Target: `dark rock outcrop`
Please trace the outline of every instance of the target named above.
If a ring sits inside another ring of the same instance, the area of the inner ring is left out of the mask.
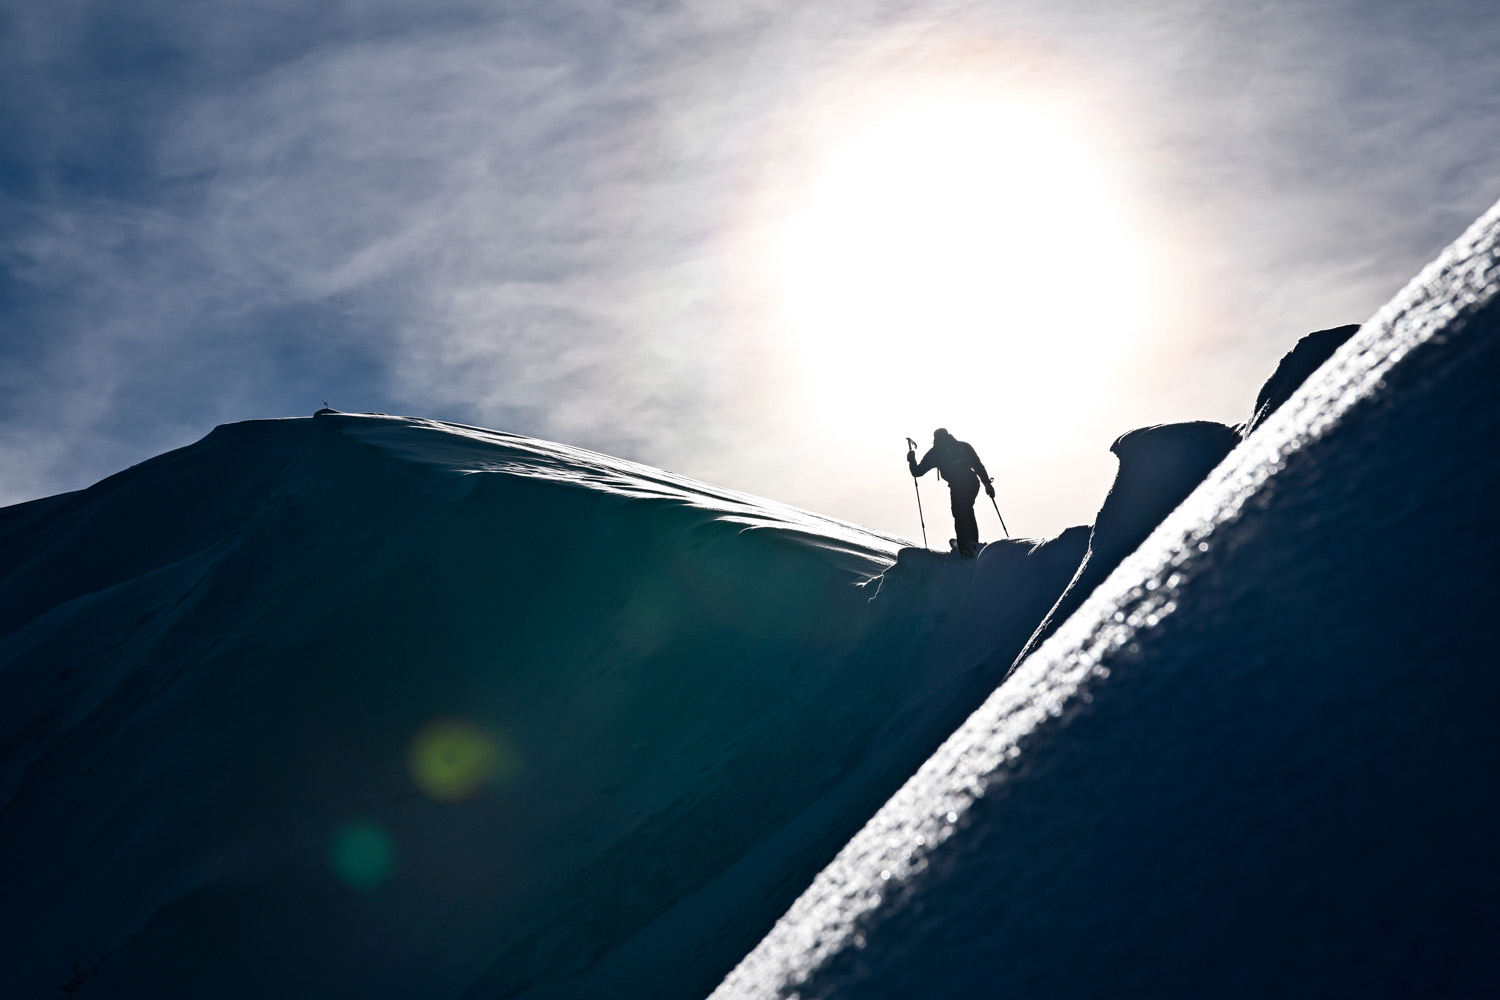
[[[1241,436],[1247,436],[1277,409],[1320,367],[1329,359],[1336,350],[1359,330],[1359,325],[1352,324],[1310,333],[1301,338],[1291,351],[1284,355],[1272,375],[1264,384],[1257,396],[1253,415],[1241,428]]]
[[[1110,446],[1121,464],[1091,531],[1088,549],[1070,584],[1041,622],[1012,665],[1012,669],[1047,638],[1093,591],[1205,477],[1241,440],[1235,429],[1210,420],[1150,426],[1125,433]]]

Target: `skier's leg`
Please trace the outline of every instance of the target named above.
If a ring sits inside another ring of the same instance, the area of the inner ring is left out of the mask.
[[[959,551],[966,555],[973,555],[977,548],[978,542],[978,531],[977,522],[971,500],[962,510],[960,519],[957,525],[957,532],[959,536]]]
[[[967,556],[974,554],[978,541],[978,529],[973,507],[977,494],[977,489],[973,491],[956,489],[950,489],[951,504],[957,538],[957,548],[960,553]]]

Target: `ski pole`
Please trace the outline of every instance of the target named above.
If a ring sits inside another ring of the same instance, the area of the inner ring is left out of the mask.
[[[992,503],[993,504],[1007,539],[1010,537],[1003,518],[998,509],[998,505],[993,496],[991,495]]]
[[[915,477],[913,477],[914,490],[916,493],[919,512],[919,521],[921,521],[924,549],[928,547],[927,538],[925,531],[925,519],[922,510],[919,485]],[[916,444],[914,440],[909,437],[906,438],[910,451],[914,452],[916,448]]]

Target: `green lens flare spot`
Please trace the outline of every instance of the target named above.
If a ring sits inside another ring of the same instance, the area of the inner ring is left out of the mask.
[[[463,721],[449,719],[436,721],[421,728],[414,736],[408,753],[408,763],[412,779],[423,792],[439,802],[456,802],[469,797],[494,778],[508,778],[516,772],[518,764],[515,754],[489,733]]]
[[[372,823],[360,822],[346,825],[334,836],[329,849],[330,862],[339,878],[352,887],[364,890],[371,890],[388,881],[394,871],[396,855],[393,839],[382,828]]]

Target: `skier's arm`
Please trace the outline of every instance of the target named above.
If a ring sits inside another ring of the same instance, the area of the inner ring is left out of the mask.
[[[934,453],[936,449],[930,449],[919,463],[915,461],[914,451],[909,451],[907,456],[910,470],[913,477],[919,477],[934,467]]]
[[[992,481],[974,449],[970,446],[970,452],[972,459],[972,468],[978,475],[984,486],[986,492],[989,497],[993,498],[995,495]]]

